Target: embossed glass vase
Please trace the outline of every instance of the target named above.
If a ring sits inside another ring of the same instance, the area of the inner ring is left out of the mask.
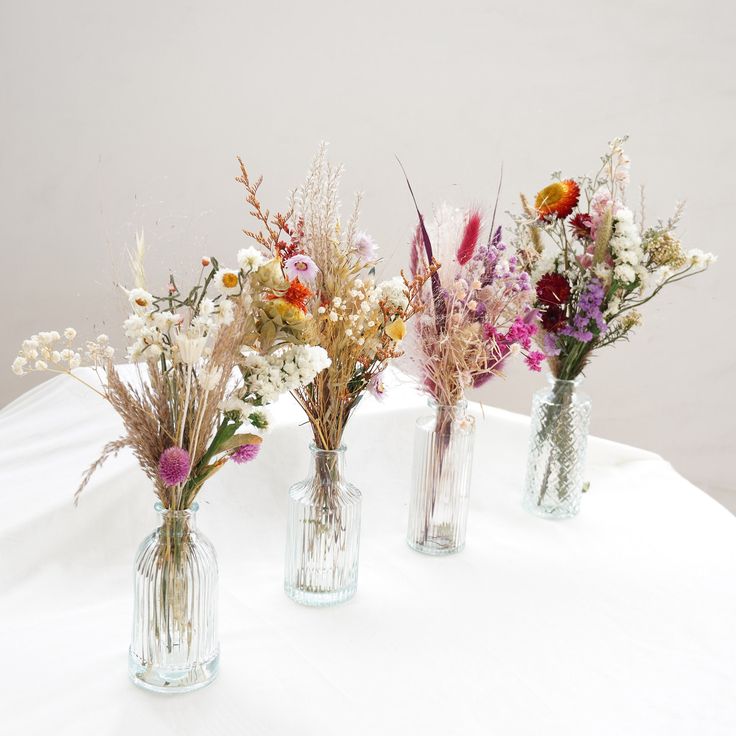
[[[156,509],[160,515],[160,525],[141,544],[135,561],[134,582],[134,616],[129,658],[129,674],[134,683],[146,689],[161,692],[186,692],[207,686],[218,673],[219,649],[217,621],[218,569],[214,546],[196,528],[197,503],[187,510],[170,510],[157,503]]]
[[[443,555],[460,551],[465,546],[475,426],[475,419],[467,413],[467,402],[463,400],[452,406],[440,405],[430,400],[433,414],[418,418],[415,431],[412,487],[410,501],[407,540],[410,547],[417,551],[433,555]]]
[[[591,412],[591,400],[579,390],[581,379],[560,380],[548,375],[549,387],[538,391],[534,395],[532,407],[529,449],[524,495],[524,506],[532,513],[541,517],[562,519],[575,516],[579,510],[584,484],[585,461]]]
[[[313,606],[326,606],[338,604],[349,599],[355,594],[357,585],[361,511],[361,492],[344,478],[345,445],[336,450],[321,450],[312,443],[310,471],[306,479],[292,486],[289,493],[287,538],[285,568],[285,593],[298,603]]]

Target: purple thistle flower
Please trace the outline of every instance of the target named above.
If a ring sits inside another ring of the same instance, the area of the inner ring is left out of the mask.
[[[188,478],[190,469],[191,462],[189,453],[185,449],[174,446],[164,450],[159,460],[159,476],[166,486],[172,487],[184,482]]]
[[[254,460],[259,453],[261,445],[259,444],[242,444],[230,456],[235,463],[242,464]]]

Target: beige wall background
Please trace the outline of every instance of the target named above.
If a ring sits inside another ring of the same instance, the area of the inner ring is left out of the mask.
[[[708,274],[676,286],[648,306],[643,326],[631,342],[602,352],[588,370],[587,388],[594,399],[594,433],[663,453],[686,476],[736,509],[736,485],[732,470],[735,441],[733,306],[736,145],[734,141],[736,12],[732,3],[661,0],[605,2],[369,2],[218,2],[70,0],[64,3],[2,0],[0,7],[0,228],[3,262],[3,334],[1,364],[9,366],[21,339],[34,331],[75,325],[85,336],[104,331],[117,338],[124,307],[111,285],[128,277],[123,249],[132,245],[136,228],[144,228],[150,247],[149,280],[163,286],[168,268],[184,274],[204,252],[232,261],[248,218],[235,177],[237,153],[266,176],[262,198],[283,207],[287,190],[300,181],[319,140],[330,140],[333,157],[346,163],[345,194],[364,191],[363,224],[381,244],[387,273],[406,263],[406,236],[415,218],[394,154],[403,159],[425,211],[441,202],[491,204],[503,163],[502,210],[515,207],[519,190],[533,195],[557,168],[572,176],[592,170],[611,136],[629,132],[633,196],[646,184],[648,217],[667,216],[677,198],[689,199],[682,235],[689,246],[717,252],[721,259]],[[516,366],[480,394],[483,401],[527,413],[531,393],[544,380]],[[0,404],[33,386],[34,377],[18,378],[0,370]]]

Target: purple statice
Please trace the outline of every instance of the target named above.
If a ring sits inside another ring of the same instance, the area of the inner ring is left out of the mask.
[[[549,357],[557,356],[561,353],[561,349],[558,343],[557,335],[554,333],[545,331],[543,338],[543,347],[545,354]]]
[[[605,294],[605,289],[601,280],[593,277],[582,290],[578,299],[575,313],[570,323],[561,329],[560,333],[584,343],[590,342],[596,334],[591,330],[596,329],[598,334],[605,332],[606,328],[606,323],[603,317],[601,308]]]
[[[169,487],[175,486],[183,482],[188,478],[190,469],[191,462],[189,453],[185,449],[174,446],[166,449],[161,455],[159,461],[159,476],[165,485]]]

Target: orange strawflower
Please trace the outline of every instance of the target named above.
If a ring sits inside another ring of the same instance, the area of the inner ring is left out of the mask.
[[[307,311],[307,300],[313,296],[313,292],[295,277],[290,283],[289,287],[285,293],[281,295],[269,295],[268,300],[281,300],[297,308],[305,314]]]
[[[572,180],[566,180],[553,183],[545,187],[536,195],[535,208],[540,218],[556,215],[560,220],[566,218],[573,210],[578,202],[580,193],[578,184]]]

